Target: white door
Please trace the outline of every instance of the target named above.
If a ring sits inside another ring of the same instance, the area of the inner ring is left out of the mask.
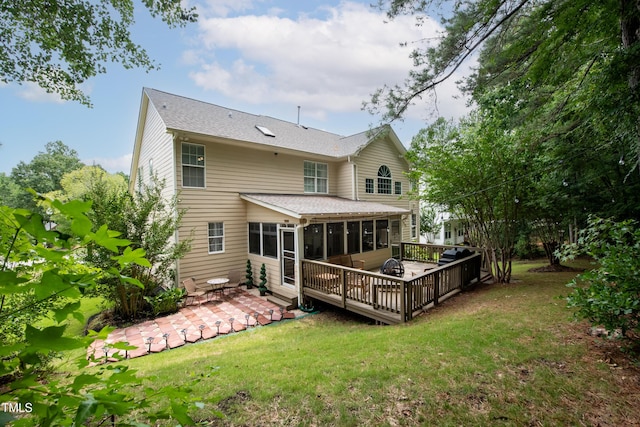
[[[280,228],[280,244],[281,252],[280,256],[281,260],[281,275],[283,282],[283,286],[294,288],[296,283],[296,248],[295,229],[291,228]]]

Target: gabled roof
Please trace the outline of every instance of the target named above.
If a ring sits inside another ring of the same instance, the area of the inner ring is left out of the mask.
[[[267,146],[277,149],[287,149],[337,158],[356,155],[381,134],[386,133],[396,146],[401,155],[407,151],[390,127],[386,126],[349,136],[343,136],[266,116],[252,114],[144,87],[143,94],[158,113],[169,131],[188,133],[253,143]]]
[[[335,196],[319,195],[263,194],[245,193],[240,195],[242,199],[266,208],[283,213],[294,218],[311,217],[331,217],[385,215],[394,215],[409,214],[409,210],[375,202],[352,200]]]

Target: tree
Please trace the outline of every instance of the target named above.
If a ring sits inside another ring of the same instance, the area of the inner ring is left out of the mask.
[[[17,199],[20,192],[20,187],[15,183],[11,177],[2,172],[0,175],[0,204],[10,206],[17,206],[18,202]]]
[[[132,40],[130,29],[134,22],[134,0],[113,1],[103,0],[90,1],[76,0],[8,0],[0,3],[0,37],[3,41],[3,48],[0,57],[0,80],[5,83],[12,82],[32,82],[52,93],[57,93],[64,99],[75,100],[89,105],[89,99],[78,86],[89,78],[106,72],[107,63],[119,63],[126,68],[140,67],[150,71],[156,67],[143,48]],[[181,0],[144,0],[143,3],[153,17],[159,17],[171,27],[183,26],[196,20],[195,7],[183,8]]]
[[[511,135],[505,134],[495,118],[490,121],[488,112],[478,112],[458,124],[440,119],[414,137],[408,157],[414,168],[413,177],[423,190],[422,197],[431,203],[442,206],[457,217],[468,221],[470,238],[474,244],[485,248],[487,257],[491,264],[494,279],[507,284],[511,277],[511,260],[517,235],[521,201],[527,186],[524,180],[527,176],[524,172],[526,157],[513,142]]]
[[[82,319],[79,309],[81,296],[93,287],[100,277],[109,276],[133,286],[143,286],[140,282],[122,272],[132,265],[149,266],[142,249],[130,249],[129,241],[119,238],[117,233],[103,226],[92,232],[93,226],[87,215],[91,203],[76,201],[65,203],[48,200],[49,208],[65,216],[71,232],[62,239],[58,233],[45,229],[40,213],[0,206],[0,341],[0,402],[4,405],[0,415],[0,424],[15,421],[15,425],[86,425],[91,421],[97,425],[121,423],[129,425],[138,422],[132,414],[138,413],[152,424],[159,419],[172,419],[184,425],[195,425],[186,413],[193,399],[187,391],[172,385],[161,389],[143,388],[134,371],[124,364],[105,364],[92,369],[86,369],[90,362],[100,362],[99,358],[86,359],[86,352],[74,358],[73,373],[53,373],[47,363],[52,354],[75,349],[85,349],[95,339],[105,339],[109,329],[82,338],[65,336],[65,320],[70,316]],[[102,270],[88,268],[81,260],[82,253],[90,243],[111,252],[115,262],[113,268]],[[38,316],[48,315],[50,309],[54,325],[40,328],[35,326]],[[24,412],[17,421],[4,404],[18,402]],[[109,358],[117,350],[134,349],[124,343],[114,343]],[[150,401],[162,398],[161,411],[150,410]]]
[[[514,127],[521,127],[521,138],[530,138],[531,143],[556,142],[570,152],[569,144],[581,142],[575,151],[585,154],[590,150],[598,157],[625,159],[626,172],[605,191],[623,192],[622,197],[608,197],[619,201],[626,197],[626,206],[632,206],[636,200],[626,189],[627,180],[634,178],[633,190],[637,189],[638,173],[631,175],[639,163],[640,141],[640,4],[633,0],[546,0],[540,1],[524,0],[512,1],[477,0],[453,3],[451,15],[443,20],[445,30],[439,44],[416,48],[412,55],[415,66],[403,86],[387,87],[378,90],[366,106],[371,112],[382,113],[382,121],[400,119],[414,99],[425,95],[451,76],[473,55],[479,55],[479,66],[475,75],[465,81],[464,89],[476,100],[496,88],[515,84],[520,88],[519,111],[512,121]],[[420,24],[429,8],[443,2],[435,0],[392,0],[379,2],[391,19],[401,14],[415,14]],[[607,173],[598,167],[596,179],[606,179]],[[579,160],[567,168],[579,168]]]
[[[435,233],[438,232],[440,225],[437,219],[437,213],[436,209],[431,206],[421,206],[420,215],[420,234],[425,236],[428,241],[432,241]]]
[[[30,188],[41,194],[49,193],[61,189],[61,179],[67,173],[80,168],[84,166],[80,160],[76,151],[70,148],[60,141],[46,143],[45,152],[40,152],[28,163],[21,161],[17,166],[13,168],[10,176],[14,183],[23,190],[16,197],[17,207],[33,210],[35,209],[36,203],[31,193],[26,190]]]
[[[165,184],[156,179],[149,185],[142,184],[135,194],[130,194],[126,188],[113,187],[106,179],[100,179],[89,186],[90,190],[84,195],[84,199],[92,202],[92,210],[88,215],[95,224],[106,224],[111,229],[119,232],[122,237],[131,241],[131,248],[144,250],[150,266],[132,265],[126,270],[127,274],[140,282],[143,286],[131,286],[129,283],[110,279],[103,280],[98,288],[100,293],[115,304],[116,313],[125,319],[135,319],[144,313],[146,301],[144,297],[153,295],[160,290],[173,287],[175,282],[174,263],[190,250],[191,239],[184,239],[177,243],[171,243],[186,211],[177,209],[177,197],[167,200],[161,195]],[[103,269],[112,268],[114,263],[111,253],[97,246],[89,246],[86,260],[91,264]]]
[[[580,275],[568,285],[574,290],[567,298],[569,307],[577,309],[576,316],[589,320],[595,326],[604,326],[610,333],[619,332],[622,337],[632,340],[637,344],[640,340],[640,258],[636,255],[640,249],[640,228],[635,220],[627,220],[619,222],[591,216],[588,228],[581,230],[578,243],[566,246],[560,254],[565,258],[572,258],[583,253],[593,257],[598,267]]]

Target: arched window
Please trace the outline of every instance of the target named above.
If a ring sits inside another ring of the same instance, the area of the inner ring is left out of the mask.
[[[378,171],[378,194],[392,194],[392,183],[391,170],[385,165],[381,165]]]

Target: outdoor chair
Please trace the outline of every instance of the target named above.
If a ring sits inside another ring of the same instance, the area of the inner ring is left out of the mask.
[[[355,297],[364,298],[366,294],[368,294],[370,289],[369,282],[371,277],[362,275],[352,272],[347,272],[345,279],[347,283],[347,291],[351,297]]]
[[[197,287],[195,278],[189,278],[181,282],[183,287],[186,291],[186,305],[189,305],[189,298],[192,302],[197,299],[200,305],[201,303],[200,298],[208,294],[207,291],[198,290]]]
[[[230,289],[239,287],[243,282],[244,276],[243,277],[243,272],[239,270],[230,270],[228,276],[229,282],[223,287],[226,289]]]

